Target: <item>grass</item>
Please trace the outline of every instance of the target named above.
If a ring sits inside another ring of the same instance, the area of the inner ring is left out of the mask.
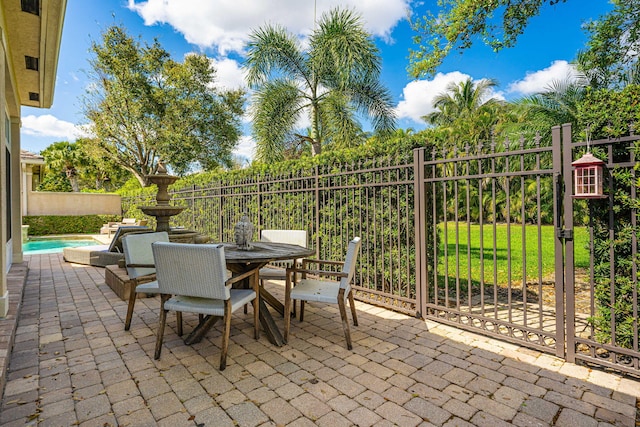
[[[519,224],[511,224],[509,228],[504,224],[495,224],[495,234],[493,224],[483,226],[483,247],[484,283],[496,283],[501,285],[512,284],[522,284],[523,275],[526,270],[526,282],[555,281],[555,237],[556,229],[552,226],[542,226],[538,236],[538,227],[534,225],[524,225],[524,259],[523,255],[523,227]],[[480,242],[480,226],[460,223],[457,228],[457,245],[456,242],[456,223],[447,223],[447,253],[445,258],[444,244],[439,246],[438,274],[441,281],[446,262],[449,280],[455,282],[455,276],[459,277],[461,282],[468,283],[470,275],[472,282],[479,282],[481,277]],[[589,268],[588,231],[584,226],[574,228],[575,269],[585,269]],[[445,240],[444,225],[440,224],[439,230],[441,241]],[[509,259],[511,264],[511,273],[509,274]],[[541,265],[538,264],[538,257],[541,257]],[[494,233],[495,235],[495,252],[494,249]]]

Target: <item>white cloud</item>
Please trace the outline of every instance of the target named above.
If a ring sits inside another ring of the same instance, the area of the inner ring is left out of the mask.
[[[241,137],[238,144],[233,152],[234,155],[240,158],[245,159],[250,162],[253,158],[255,154],[255,149],[256,145],[255,142],[251,136],[245,136],[247,135]]]
[[[283,25],[287,30],[300,35],[308,35],[314,25],[314,1],[287,0],[260,1],[252,0],[152,0],[142,1],[128,0],[128,8],[137,13],[144,19],[145,25],[167,24],[183,35],[188,42],[195,44],[202,48],[215,48],[222,56],[230,52],[241,52],[250,32],[268,23]],[[325,12],[337,6],[353,9],[361,14],[367,30],[377,37],[388,38],[392,30],[398,22],[405,18],[411,0],[324,0],[316,3],[318,8],[315,12],[317,19]]]
[[[568,78],[575,79],[577,74],[575,66],[564,60],[556,60],[547,68],[537,71],[527,73],[524,79],[512,83],[508,86],[507,93],[517,93],[523,95],[529,95],[546,91],[554,81],[562,81]]]
[[[420,118],[434,111],[433,106],[434,98],[442,93],[446,92],[447,86],[451,83],[459,83],[469,78],[470,76],[460,72],[456,71],[445,74],[441,73],[437,73],[433,80],[416,80],[409,83],[403,88],[403,98],[398,104],[396,108],[396,112],[399,119],[408,118],[420,124],[425,122]]]
[[[237,61],[227,58],[217,60],[212,58],[210,60],[216,70],[216,79],[215,84],[216,88],[225,90],[244,89],[246,90],[245,74],[241,66]]]
[[[80,127],[70,122],[61,120],[52,115],[45,114],[40,116],[30,115],[22,117],[22,128],[21,130],[24,134],[39,137],[50,137],[59,138],[63,140],[74,141],[85,134]]]

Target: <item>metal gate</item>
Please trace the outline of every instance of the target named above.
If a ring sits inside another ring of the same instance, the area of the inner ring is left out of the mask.
[[[553,183],[560,174],[560,146],[542,145],[540,137],[529,140],[494,142],[488,145],[466,146],[448,158],[445,153],[423,151],[418,168],[422,185],[419,223],[425,225],[421,233],[421,248],[430,248],[420,253],[419,277],[426,286],[421,303],[423,316],[463,328],[478,331],[559,355],[564,353],[563,305],[554,296],[563,294],[563,282],[554,278],[555,259],[553,253],[559,251],[554,240],[553,211],[557,202],[557,186]]]
[[[636,264],[638,257],[636,233],[634,152],[628,145],[640,140],[639,136],[591,142],[607,161],[607,168],[627,177],[629,207],[623,213],[612,197],[619,192],[618,179],[609,179],[608,199],[597,201],[575,200],[572,196],[572,162],[585,150],[586,142],[572,142],[570,125],[552,128],[552,137],[545,145],[541,138],[495,141],[488,145],[468,146],[442,152],[418,150],[416,157],[416,180],[419,184],[416,203],[417,270],[419,307],[424,317],[551,353],[571,361],[578,359],[639,374],[638,329],[638,290]],[[622,268],[614,263],[623,253],[630,262]],[[623,232],[616,228],[622,221],[620,215],[625,215]],[[622,234],[628,244],[623,249],[619,242]],[[625,301],[623,314],[618,305],[621,298]],[[608,245],[604,257],[602,244]],[[616,277],[625,277],[622,284]]]
[[[638,339],[638,317],[639,305],[637,265],[638,261],[637,187],[635,150],[639,147],[640,136],[634,135],[613,139],[572,142],[571,125],[564,125],[561,130],[555,129],[554,138],[561,142],[563,148],[564,192],[564,211],[561,235],[565,237],[566,323],[567,336],[566,359],[572,362],[578,360],[640,375],[640,355]],[[589,150],[605,162],[605,198],[588,200],[577,200],[573,198],[571,163]],[[587,256],[589,264],[584,274],[577,265],[578,252],[585,251],[573,237],[581,226],[588,232]]]

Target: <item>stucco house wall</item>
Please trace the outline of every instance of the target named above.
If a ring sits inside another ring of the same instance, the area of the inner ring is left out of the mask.
[[[10,296],[7,287],[7,274],[12,264],[23,262],[21,239],[22,232],[21,189],[20,129],[21,121],[21,107],[49,108],[52,104],[66,4],[67,0],[45,1],[32,1],[0,0],[0,217],[0,320],[8,314]]]

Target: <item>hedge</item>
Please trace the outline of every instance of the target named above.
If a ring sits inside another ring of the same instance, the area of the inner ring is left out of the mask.
[[[49,216],[23,216],[23,225],[29,225],[28,235],[38,236],[64,234],[85,234],[98,233],[103,224],[112,221],[120,221],[122,216],[116,215],[91,215],[69,216],[58,216],[53,215]]]

